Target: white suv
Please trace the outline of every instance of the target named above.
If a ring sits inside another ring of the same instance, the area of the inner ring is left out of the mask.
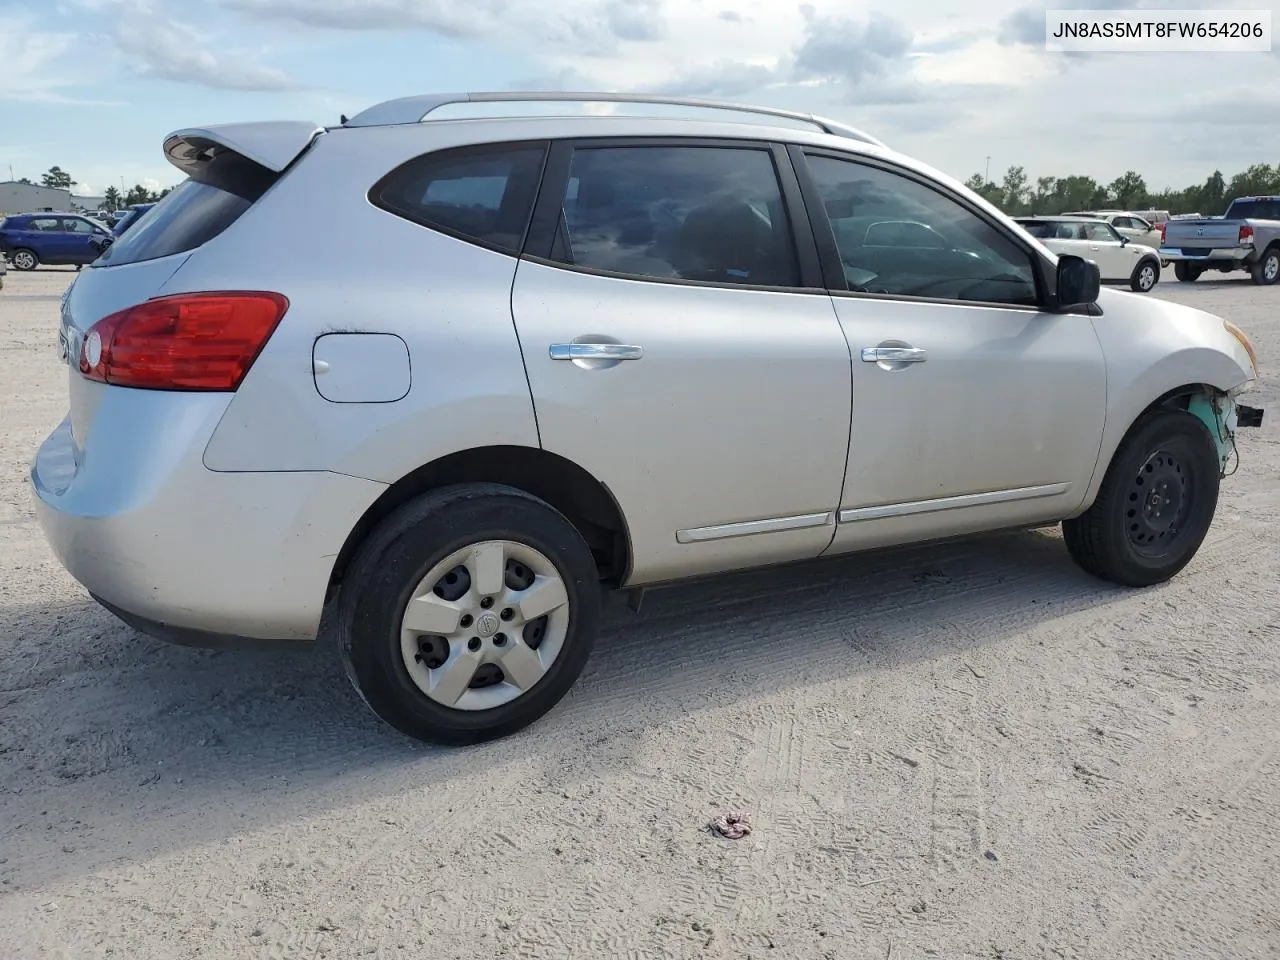
[[[96,599],[144,632],[185,642],[312,638],[331,603],[349,675],[373,711],[411,736],[456,744],[514,732],[549,710],[575,682],[594,642],[604,587],[636,589],[689,577],[1003,528],[1062,523],[1071,555],[1093,575],[1136,587],[1169,579],[1193,557],[1209,527],[1237,425],[1257,424],[1262,412],[1235,404],[1257,375],[1249,340],[1229,322],[1187,307],[1100,289],[1097,267],[1078,257],[1058,256],[963,186],[856,131],[800,113],[614,95],[497,94],[391,100],[329,129],[298,122],[183,129],[165,140],[165,156],[189,177],[78,277],[63,304],[61,339],[70,369],[70,413],[37,453],[31,475],[40,521],[58,557]],[[520,115],[535,102],[558,104],[558,115]]]

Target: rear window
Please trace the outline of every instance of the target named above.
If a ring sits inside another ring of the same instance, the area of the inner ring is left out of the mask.
[[[278,175],[232,152],[228,151],[200,168],[199,172],[180,184],[156,204],[139,216],[127,232],[118,237],[95,263],[95,267],[122,265],[160,258],[193,250],[222,233],[256,202],[277,179]]]
[[[208,184],[187,180],[178,186],[133,226],[113,243],[96,262],[95,266],[115,266],[155,259],[192,250],[214,238],[228,227],[252,205],[250,200]]]
[[[1031,222],[1023,221],[1019,221],[1020,225],[1029,233],[1034,237],[1043,239],[1053,237],[1055,232],[1052,224],[1039,221]]]
[[[1267,198],[1269,199],[1241,200],[1233,202],[1227,210],[1226,216],[1231,219],[1247,219],[1280,220],[1280,199]]]
[[[544,143],[490,145],[438,152],[418,157],[393,170],[369,191],[371,203],[415,223],[509,253],[520,253],[538,190],[546,148]]]

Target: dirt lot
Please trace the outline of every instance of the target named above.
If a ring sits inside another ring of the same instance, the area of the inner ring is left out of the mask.
[[[1056,534],[1026,533],[760,573],[650,595],[640,617],[617,604],[586,676],[563,704],[534,728],[501,743],[453,752],[413,744],[374,721],[347,685],[328,646],[268,652],[210,652],[171,647],[140,637],[91,603],[45,548],[28,502],[27,461],[65,409],[66,373],[54,354],[59,297],[72,273],[11,274],[0,299],[0,485],[0,731],[0,958],[359,957],[767,958],[1275,958],[1280,950],[1280,293],[1239,280],[1160,285],[1157,295],[1199,305],[1237,321],[1255,338],[1264,368],[1269,425],[1242,438],[1240,472],[1226,482],[1217,520],[1197,561],[1171,584],[1139,593],[1109,588],[1076,571]],[[752,812],[756,832],[737,843],[710,836],[708,818],[736,807]]]

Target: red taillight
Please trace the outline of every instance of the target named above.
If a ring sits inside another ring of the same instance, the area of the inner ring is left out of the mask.
[[[1159,224],[1160,238],[1160,242],[1162,246],[1165,242],[1166,238],[1166,234],[1167,222],[1162,222]]]
[[[1238,245],[1248,245],[1253,243],[1254,235],[1254,231],[1251,225],[1240,225],[1238,236]]]
[[[287,298],[272,292],[217,292],[176,295],[148,301],[105,317],[87,331],[80,351],[79,369],[85,377],[105,383],[139,388],[198,391],[235,391],[289,306]]]

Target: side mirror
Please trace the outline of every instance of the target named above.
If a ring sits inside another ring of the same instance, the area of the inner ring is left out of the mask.
[[[99,235],[90,239],[89,243],[100,254],[106,250],[113,242],[114,238],[108,235]]]
[[[1056,304],[1058,308],[1068,308],[1095,303],[1100,293],[1101,285],[1100,272],[1096,263],[1074,255],[1064,254],[1059,256],[1056,277]]]
[[[1127,246],[1130,242],[1131,238],[1125,235],[1121,235],[1120,240],[1122,247]]]

